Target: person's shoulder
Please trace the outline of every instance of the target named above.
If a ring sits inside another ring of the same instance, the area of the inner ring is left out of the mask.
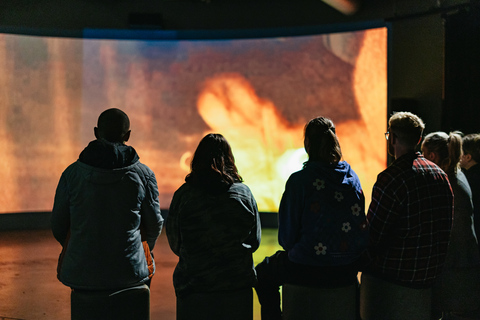
[[[139,171],[146,175],[147,176],[154,176],[154,173],[152,169],[148,166],[144,164],[139,161],[137,161],[137,162],[131,165],[131,168],[137,171]]]
[[[192,186],[188,183],[184,183],[174,192],[174,196],[179,196],[183,194],[187,193],[191,190],[193,190]]]
[[[79,160],[77,160],[69,165],[63,172],[62,175],[67,176],[73,174],[77,172],[82,168],[88,167],[89,166],[83,163]]]
[[[475,165],[471,167],[467,170],[464,172],[467,178],[470,182],[470,179],[479,179],[478,181],[480,182],[480,164],[475,164]]]
[[[301,169],[290,174],[290,175],[287,180],[287,184],[296,182],[301,181],[306,177],[311,176],[316,172],[315,167],[315,166],[311,164],[308,164]]]
[[[455,175],[455,182],[458,186],[458,187],[471,196],[471,188],[466,176],[465,175],[461,170],[457,170],[456,174]],[[452,184],[452,189],[454,186],[454,181],[449,176],[450,183]]]
[[[249,201],[254,200],[254,198],[253,194],[250,189],[245,183],[241,182],[236,182],[231,185],[227,191],[227,195],[228,193],[230,198],[231,197],[239,199],[248,199]]]
[[[245,183],[241,182],[236,182],[232,184],[228,190],[229,193],[238,193],[250,195],[251,194],[251,190],[250,189]]]
[[[350,164],[346,161],[342,161],[338,163],[337,166],[338,167],[343,171],[350,175],[354,176],[354,177],[358,178],[358,176],[355,171]]]

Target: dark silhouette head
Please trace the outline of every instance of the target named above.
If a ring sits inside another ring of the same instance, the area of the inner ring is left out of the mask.
[[[233,154],[230,146],[226,139],[220,134],[215,134],[207,134],[200,142],[194,154],[191,164],[191,172],[186,178],[186,182],[192,182],[196,184],[208,184],[212,183],[229,185],[235,182],[241,182],[242,178],[238,173]]]
[[[472,159],[477,163],[480,163],[480,134],[476,133],[478,134],[469,134],[464,137],[463,138],[463,150],[464,154],[469,155],[471,155]]]
[[[335,132],[335,125],[330,119],[323,117],[318,117],[309,121],[305,127],[304,132],[304,143],[305,149],[309,157],[309,161],[319,161],[331,164],[336,164],[342,159],[342,153],[338,139]]]
[[[463,152],[460,164],[462,168],[467,169],[467,170],[476,165],[480,162],[480,134],[476,133],[477,134],[469,134],[463,137],[463,146],[462,144]]]
[[[97,125],[94,129],[95,137],[98,139],[104,139],[110,142],[115,143],[123,143],[129,140],[130,134],[130,122],[127,114],[120,110],[121,109],[111,108],[101,113],[98,119]]]

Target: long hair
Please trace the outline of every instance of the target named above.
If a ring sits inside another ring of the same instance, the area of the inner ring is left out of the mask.
[[[438,156],[439,160],[438,164],[442,170],[444,170],[447,174],[452,173],[456,173],[459,165],[459,161],[462,153],[462,138],[457,132],[452,132],[448,134],[444,132],[434,132],[427,135],[424,139],[422,146],[422,150],[424,148],[430,152],[434,152]]]
[[[242,182],[243,180],[239,174],[237,169],[232,151],[230,146],[226,139],[220,134],[211,133],[206,135],[200,142],[194,154],[191,164],[191,172],[186,176],[185,180],[188,182],[198,186],[202,185],[215,187],[232,185],[235,182]]]
[[[341,148],[335,132],[335,126],[330,119],[323,117],[318,117],[309,121],[306,125],[304,131],[305,143],[305,147],[309,157],[309,161],[319,161],[330,164],[336,164],[341,160],[342,156]]]

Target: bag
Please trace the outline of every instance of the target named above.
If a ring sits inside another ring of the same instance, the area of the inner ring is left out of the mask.
[[[155,269],[154,262],[153,258],[148,245],[147,241],[142,241],[142,243],[144,250],[148,268],[149,272],[149,279],[151,279],[153,277]]]

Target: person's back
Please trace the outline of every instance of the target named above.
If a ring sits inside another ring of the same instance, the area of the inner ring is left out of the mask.
[[[286,189],[280,206],[279,219],[279,243],[288,253],[289,259],[294,262],[314,266],[332,266],[347,265],[357,261],[366,246],[366,236],[363,192],[360,185],[358,177],[347,162],[342,161],[335,165],[327,164],[317,161],[310,161],[305,164],[304,169],[291,175],[287,182]],[[352,275],[356,276],[356,270],[352,270]]]
[[[174,285],[178,296],[194,292],[208,292],[226,290],[235,290],[254,286],[256,279],[253,264],[252,253],[259,247],[260,229],[260,223],[254,199],[248,187],[244,183],[236,182],[223,192],[216,194],[212,194],[205,188],[200,188],[189,183],[185,183],[176,191],[172,202],[167,220],[167,232],[170,245],[174,253],[178,255],[180,259],[174,275]]]
[[[448,135],[444,132],[434,132],[427,135],[422,144],[422,151],[426,158],[436,163],[447,173],[454,195],[454,219],[445,265],[433,288],[432,315],[438,318],[442,316],[447,317],[454,313],[457,317],[474,318],[473,313],[480,311],[478,304],[480,297],[480,258],[478,250],[477,240],[473,225],[473,208],[471,191],[466,177],[459,167],[459,162],[462,152],[462,139],[458,132],[452,132]]]
[[[128,116],[118,109],[109,109],[100,115],[98,127],[94,129],[97,139],[91,142],[81,153],[79,159],[63,172],[56,193],[51,222],[53,234],[63,247],[58,266],[58,277],[61,282],[75,289],[102,290],[123,288],[149,282],[154,270],[149,269],[142,240],[146,241],[150,250],[154,247],[156,240],[162,229],[163,219],[160,214],[157,184],[153,172],[145,165],[139,162],[139,157],[133,148],[125,145],[122,141],[127,141],[130,134]],[[115,133],[113,124],[126,118],[126,123],[121,134]]]
[[[474,220],[475,230],[477,237],[480,235],[480,134],[469,134],[464,137],[462,146],[463,150],[463,154],[461,157],[460,164],[468,181],[472,194],[472,198],[474,209]],[[480,243],[479,245],[479,253],[480,251]]]
[[[378,175],[372,194],[372,199],[367,215],[369,243],[365,257],[366,262],[361,279],[360,311],[363,320],[380,319],[405,319],[418,318],[430,318],[431,287],[441,271],[445,261],[452,223],[453,205],[453,195],[447,175],[434,163],[426,159],[414,150],[421,139],[424,127],[423,121],[417,116],[407,112],[397,112],[389,119],[388,150],[391,155],[395,156],[395,160],[388,168]]]
[[[253,314],[252,295],[252,288],[256,280],[252,254],[258,249],[261,238],[261,225],[256,202],[249,188],[244,183],[238,172],[230,145],[222,135],[212,133],[205,136],[200,142],[191,161],[191,172],[185,177],[185,182],[174,194],[166,221],[166,231],[170,248],[180,258],[173,275],[173,282],[177,299],[177,319],[235,319],[244,320],[251,319]]]
[[[318,117],[309,121],[305,127],[304,141],[305,149],[309,157],[302,170],[292,174],[287,181],[280,205],[278,217],[279,221],[278,240],[284,250],[277,251],[273,256],[267,257],[256,266],[258,281],[256,289],[261,308],[262,319],[281,319],[279,286],[289,284],[327,289],[328,295],[333,295],[332,288],[349,287],[355,288],[357,284],[358,260],[365,248],[367,235],[365,227],[364,197],[359,178],[346,161],[341,161],[342,153],[333,122],[326,117]],[[333,304],[328,306],[328,312],[335,313],[342,309],[355,314],[355,297],[349,300],[351,309],[348,304]],[[313,301],[302,301],[304,309],[310,308]]]
[[[445,257],[449,239],[452,217],[452,194],[447,175],[436,165],[417,153],[408,153],[395,160],[395,162],[379,175],[372,194],[372,199],[367,216],[370,237],[369,252],[371,259],[370,263],[366,270],[388,280],[406,285],[421,287],[430,286],[441,269]]]

